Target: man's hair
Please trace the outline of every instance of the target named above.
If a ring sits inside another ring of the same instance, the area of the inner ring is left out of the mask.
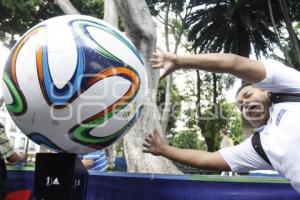
[[[248,86],[253,86],[252,83],[243,83],[238,89],[235,96],[236,98],[237,96],[242,89]]]
[[[228,132],[226,128],[223,128],[219,131],[225,135],[228,135]]]

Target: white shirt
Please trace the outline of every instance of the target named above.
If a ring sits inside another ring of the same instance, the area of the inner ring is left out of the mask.
[[[251,170],[274,169],[286,177],[297,191],[300,192],[300,103],[289,102],[285,103],[280,103],[272,105],[270,109],[270,118],[266,126],[262,127],[260,131],[261,142],[264,150],[268,157],[272,165],[272,167],[258,155],[252,146],[251,142],[251,138],[249,138],[238,146],[226,148],[220,150],[221,155],[233,171],[245,172]],[[274,60],[269,60],[263,63],[266,69],[266,78],[262,81],[256,84],[257,87],[263,88],[271,92],[278,93],[300,93],[300,72],[286,66]]]
[[[231,146],[232,146],[231,140],[229,136],[228,135],[224,135],[221,141],[220,146],[221,149],[224,148]]]

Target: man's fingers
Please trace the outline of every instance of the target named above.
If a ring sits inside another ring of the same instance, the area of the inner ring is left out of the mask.
[[[151,153],[150,150],[144,149],[143,148],[143,153]]]
[[[156,140],[160,138],[161,138],[161,137],[158,131],[156,130],[154,131],[154,135],[156,139]]]
[[[147,149],[149,149],[150,148],[150,144],[144,143],[141,145]]]
[[[151,57],[156,59],[161,56],[161,53],[155,52],[151,55],[153,56]]]
[[[149,134],[148,137],[152,139],[154,138],[154,135],[153,134]]]
[[[152,58],[149,60],[153,63],[158,63],[158,62],[156,58]]]
[[[163,63],[160,62],[156,59],[150,59],[150,61],[153,67],[155,64],[155,66],[159,66],[159,68],[162,68],[163,67]]]
[[[170,74],[168,71],[164,71],[160,76],[160,79],[164,79],[166,76]]]
[[[147,143],[151,143],[152,139],[151,139],[147,137],[146,136],[145,140]]]
[[[156,69],[160,69],[164,67],[163,66],[162,64],[154,64],[153,63],[152,68]]]

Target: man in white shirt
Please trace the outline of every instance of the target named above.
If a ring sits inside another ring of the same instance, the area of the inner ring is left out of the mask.
[[[246,85],[239,90],[236,97],[238,107],[241,111],[243,115],[255,128],[256,133],[239,145],[221,149],[220,151],[211,153],[204,151],[184,149],[179,149],[165,144],[157,132],[154,133],[145,138],[144,152],[163,156],[173,160],[199,168],[224,171],[245,172],[252,170],[274,169],[286,177],[297,191],[300,192],[300,81],[300,72],[285,66],[278,62],[271,60],[265,62],[261,62],[247,58],[231,54],[210,54],[188,55],[176,55],[171,53],[157,52],[152,55],[153,68],[164,68],[162,78],[174,71],[178,69],[197,69],[211,72],[228,73],[242,79],[250,84]],[[273,93],[271,97],[269,92]]]

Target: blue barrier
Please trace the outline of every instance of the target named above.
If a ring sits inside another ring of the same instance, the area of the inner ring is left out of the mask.
[[[89,179],[87,195],[87,200],[157,200],[245,200],[300,200],[300,195],[290,185],[286,180],[282,178],[266,177],[262,178],[254,177],[246,177],[242,176],[238,177],[209,176],[175,175],[142,174],[120,173],[102,173],[91,171]],[[11,194],[18,191],[27,191],[32,189],[34,174],[32,171],[9,171],[9,182],[8,189]],[[17,198],[8,200],[29,200]]]

